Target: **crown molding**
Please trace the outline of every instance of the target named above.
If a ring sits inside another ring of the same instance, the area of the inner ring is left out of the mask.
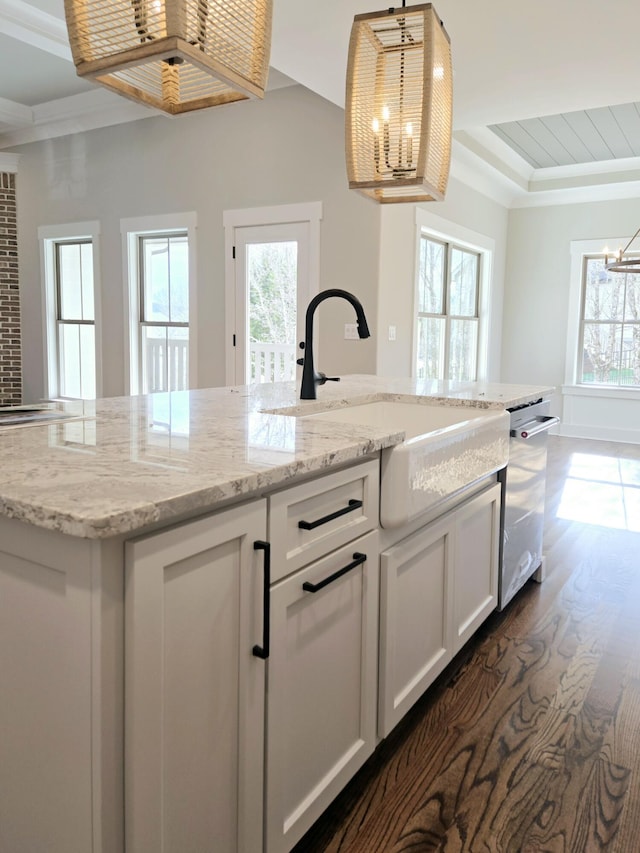
[[[96,90],[51,101],[32,107],[33,122],[30,126],[15,129],[0,135],[0,149],[96,129],[160,115],[159,111],[128,100],[103,88],[96,88]]]
[[[5,35],[23,42],[64,59],[72,61],[67,29],[65,20],[56,17],[40,10],[21,0],[0,0],[0,31]]]
[[[526,191],[535,169],[487,127],[477,127],[471,129],[454,132],[453,137],[459,144],[472,153],[517,186]]]
[[[33,124],[34,118],[32,108],[22,104],[0,97],[0,125],[5,124],[15,127],[27,126]]]
[[[505,207],[510,208],[519,195],[525,195],[527,191],[521,184],[521,180],[516,180],[461,143],[458,139],[454,138],[452,142],[452,152],[450,173],[455,179]]]
[[[625,199],[640,196],[640,157],[536,169],[532,167],[488,128],[475,128],[470,131],[459,131],[454,134],[452,173],[466,184],[510,208],[521,208]]]

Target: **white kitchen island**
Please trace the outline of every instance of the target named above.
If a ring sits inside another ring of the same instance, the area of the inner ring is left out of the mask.
[[[318,390],[319,401],[299,402],[294,384],[214,389],[60,405],[60,421],[3,429],[0,435],[0,734],[0,850],[10,853],[157,853],[282,851],[289,849],[364,761],[401,713],[379,698],[379,641],[380,543],[387,548],[389,571],[396,572],[413,546],[385,541],[378,520],[379,454],[403,439],[401,431],[264,413],[287,408],[298,414],[359,401],[428,399],[431,403],[501,409],[536,399],[552,389],[538,387],[425,382],[357,376]],[[428,542],[454,542],[458,526],[467,523],[471,498],[495,527],[496,491],[489,477],[460,507],[446,506],[448,523],[431,513]],[[305,745],[307,718],[313,711],[323,728],[319,746]],[[276,702],[298,684],[306,695],[297,711]],[[452,637],[455,583],[451,578],[445,634]],[[305,765],[286,766],[296,749],[309,751]],[[452,642],[441,662],[453,655],[469,633]],[[343,582],[322,586],[353,563]],[[426,542],[423,524],[405,532]],[[391,679],[388,660],[380,659],[381,670]],[[323,639],[321,628],[330,622],[333,634]],[[313,774],[327,757],[327,772]]]

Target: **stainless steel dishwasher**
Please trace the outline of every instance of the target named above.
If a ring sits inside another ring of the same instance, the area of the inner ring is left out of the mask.
[[[502,610],[530,577],[539,571],[538,580],[542,579],[543,556],[542,552],[546,479],[547,439],[548,431],[559,422],[559,418],[549,416],[550,400],[541,399],[532,403],[509,409],[511,417],[510,431],[509,460],[504,477],[503,505],[504,515],[502,553],[498,594],[498,610]]]

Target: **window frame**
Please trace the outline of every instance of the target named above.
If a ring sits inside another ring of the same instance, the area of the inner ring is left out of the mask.
[[[125,354],[125,393],[133,395],[144,393],[142,383],[142,323],[141,319],[144,313],[141,303],[142,294],[141,285],[143,259],[140,249],[140,237],[164,237],[186,234],[188,246],[188,266],[189,322],[181,325],[189,329],[188,357],[189,361],[188,388],[197,388],[197,330],[195,322],[197,315],[197,300],[196,247],[197,217],[194,211],[181,213],[123,219],[120,224],[123,243],[124,283],[129,345]],[[152,325],[176,325],[165,323]]]
[[[497,286],[493,279],[494,263],[496,242],[493,238],[435,214],[429,210],[418,206],[415,211],[414,277],[413,300],[413,335],[411,355],[411,377],[416,378],[417,369],[419,284],[420,260],[420,239],[422,235],[444,242],[456,243],[458,247],[478,253],[480,258],[478,302],[478,326],[476,382],[488,382],[490,372],[498,374],[500,358],[500,338],[491,334],[494,324],[500,331],[501,323],[500,308],[496,309],[496,300],[499,307],[502,299],[502,285]]]
[[[187,254],[188,252],[188,231],[183,231],[171,231],[164,233],[159,232],[139,234],[137,236],[138,268],[138,350],[141,354],[144,350],[144,328],[170,329],[179,328],[185,328],[190,332],[190,326],[189,322],[168,321],[164,322],[145,319],[145,288],[148,282],[145,265],[144,241],[149,240],[166,239],[169,253],[170,251],[170,239],[183,236],[187,241]],[[140,389],[144,388],[144,365],[143,358],[138,358],[138,385]],[[171,286],[169,278],[169,301],[171,304]],[[147,390],[145,393],[154,393]]]
[[[475,382],[486,373],[486,346],[483,350],[481,308],[482,304],[484,255],[483,250],[479,247],[420,228],[418,239],[418,258],[416,274],[415,317],[413,354],[412,359],[412,376],[418,378],[418,350],[420,335],[420,320],[427,318],[442,320],[444,324],[444,334],[442,344],[441,376],[432,377],[428,376],[422,377],[426,381],[430,380],[449,381],[464,381]],[[444,253],[442,269],[442,312],[420,311],[420,293],[422,246],[425,240],[443,247]],[[454,250],[475,256],[477,260],[475,282],[474,314],[451,314],[451,277],[452,257]],[[451,363],[451,335],[452,321],[461,320],[474,322],[476,329],[475,375],[467,380],[452,380],[448,379]]]
[[[623,351],[622,344],[624,340],[624,328],[640,327],[640,320],[629,321],[624,318],[624,308],[622,320],[587,320],[585,316],[587,295],[587,272],[589,260],[605,260],[606,254],[603,250],[598,253],[592,253],[582,254],[581,289],[578,343],[576,354],[575,369],[575,380],[577,385],[582,388],[610,388],[616,390],[626,389],[640,391],[640,384],[624,384],[620,382],[584,382],[584,375],[583,364],[585,345],[585,326],[589,325],[600,326],[619,326],[621,330],[621,338],[620,359],[622,359]],[[614,275],[625,275],[625,297],[622,304],[626,304],[626,277],[630,273],[614,273]],[[629,253],[623,258],[637,257],[637,253]]]
[[[461,320],[475,322],[476,328],[476,349],[474,361],[475,373],[474,378],[464,381],[476,381],[478,373],[479,347],[479,299],[481,276],[481,253],[462,246],[456,242],[436,238],[426,233],[421,233],[419,257],[422,257],[422,241],[427,241],[442,247],[444,251],[441,286],[441,305],[444,310],[440,313],[417,311],[417,330],[421,319],[436,319],[444,321],[444,333],[442,345],[442,376],[434,377],[421,377],[425,379],[436,379],[447,380],[450,369],[450,362],[451,354],[450,350],[452,321]],[[451,313],[451,279],[452,257],[454,250],[475,256],[477,260],[475,282],[474,315],[459,315]],[[420,333],[416,331],[416,349],[414,369],[417,377],[417,349]],[[418,304],[419,302],[420,268],[419,263],[418,276]]]
[[[583,329],[586,259],[590,257],[604,257],[606,253],[606,246],[627,245],[629,237],[608,237],[599,239],[570,241],[570,271],[566,353],[565,358],[565,382],[562,388],[563,394],[587,397],[613,397],[623,399],[635,398],[640,392],[640,386],[633,385],[585,383],[577,381],[581,371],[579,366],[583,343]],[[630,251],[629,256],[638,254]]]
[[[102,360],[102,330],[101,313],[100,250],[99,239],[101,231],[100,222],[96,221],[38,227],[41,261],[43,312],[44,370],[44,396],[48,399],[61,399],[60,348],[58,319],[59,295],[58,256],[57,246],[61,244],[90,243],[92,248],[94,313],[93,327],[94,331],[95,392],[98,399],[103,394]],[[88,323],[90,321],[73,321],[75,325]]]

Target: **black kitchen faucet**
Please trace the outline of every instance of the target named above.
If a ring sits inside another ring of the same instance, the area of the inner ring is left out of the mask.
[[[328,289],[317,294],[310,302],[306,310],[305,325],[305,340],[299,344],[300,349],[304,350],[305,356],[297,360],[297,363],[303,366],[303,371],[300,398],[304,400],[316,400],[316,386],[324,384],[328,381],[340,381],[338,377],[327,377],[323,372],[315,372],[313,358],[313,321],[315,310],[321,302],[331,297],[339,297],[345,299],[354,307],[357,317],[358,334],[361,339],[371,337],[362,305],[358,299],[349,292],[339,289]]]

